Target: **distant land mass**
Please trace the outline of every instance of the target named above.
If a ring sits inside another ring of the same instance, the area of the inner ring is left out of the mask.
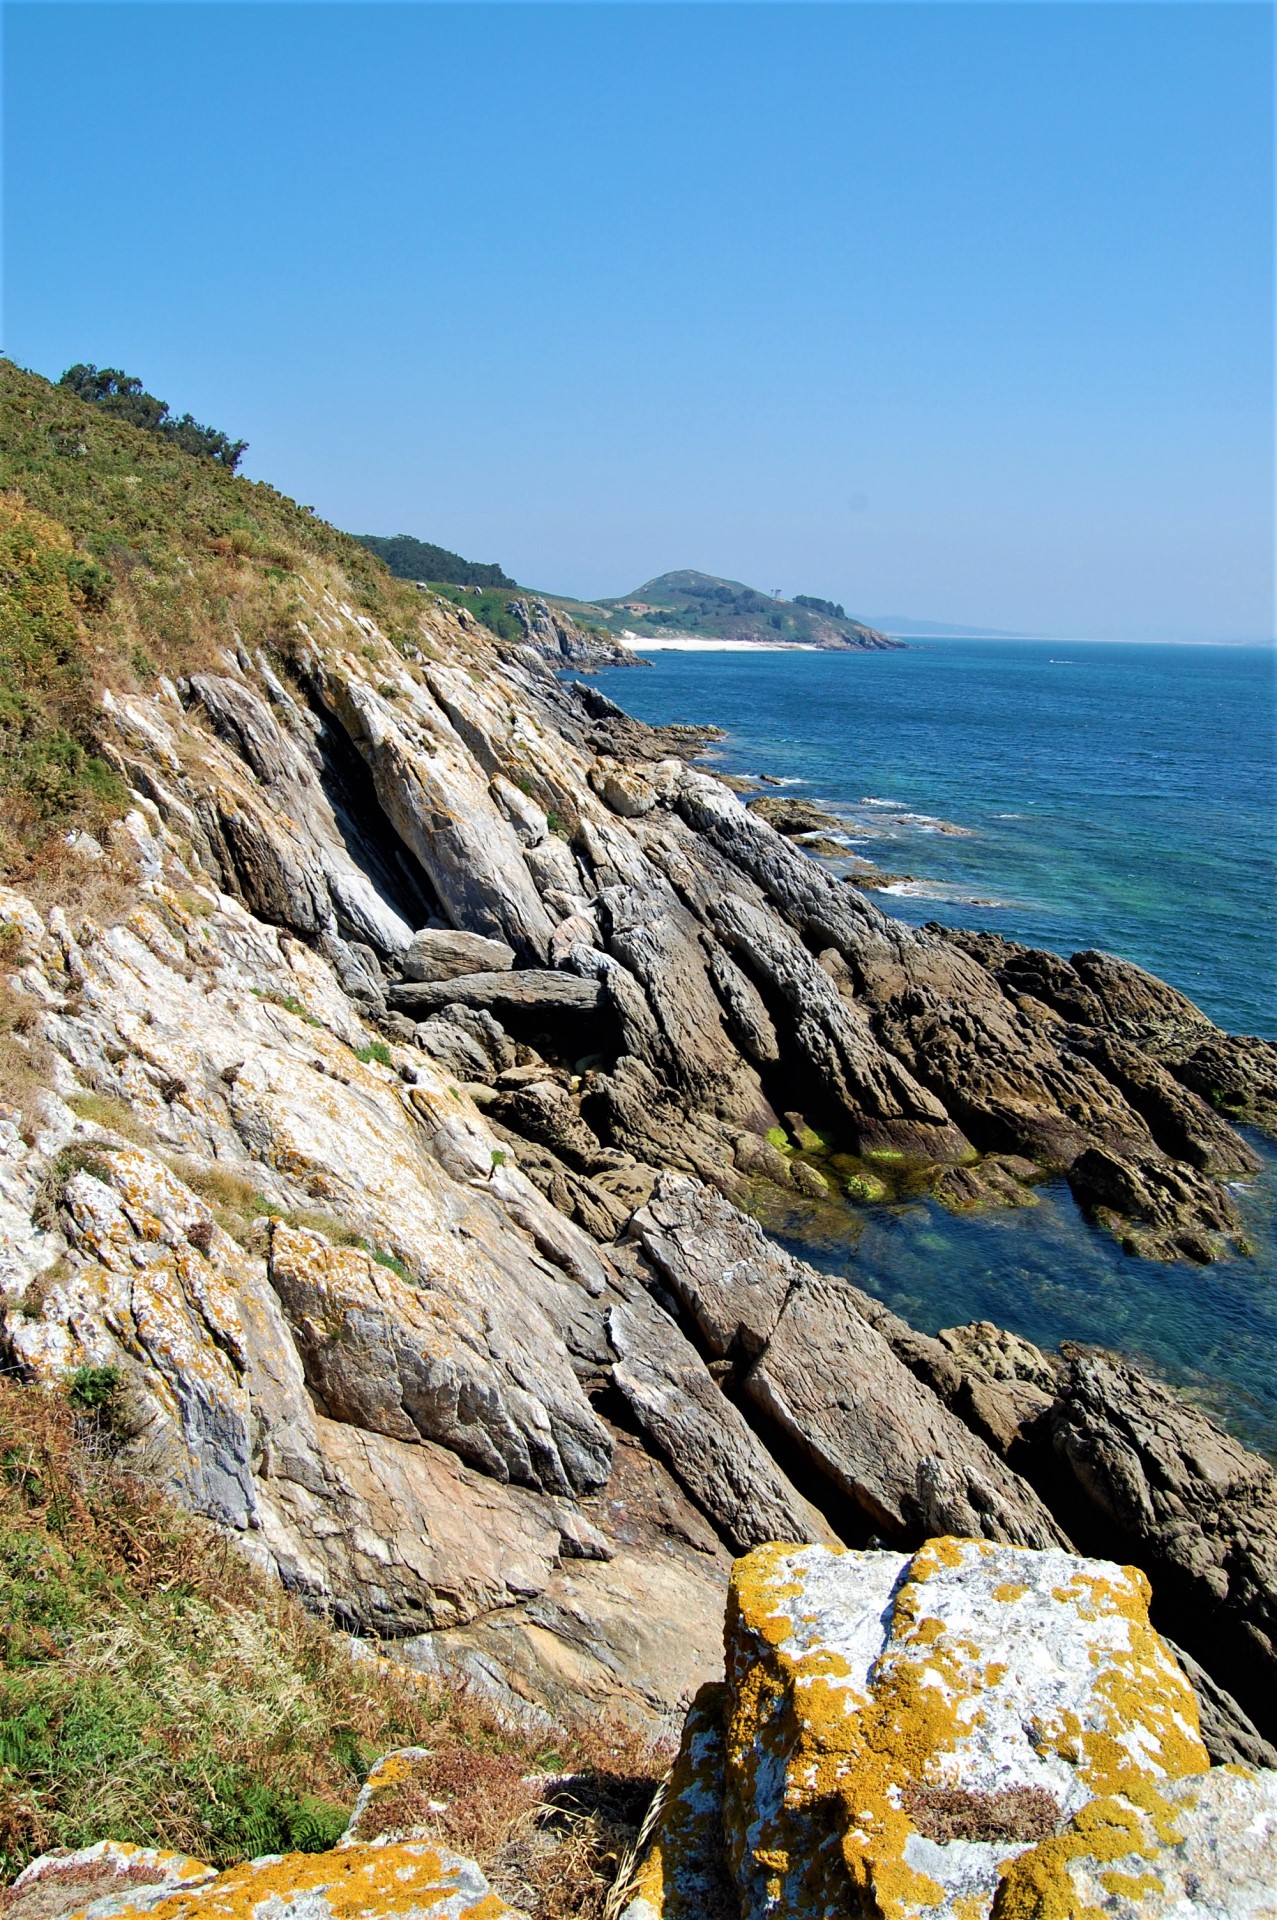
[[[736,581],[689,570],[678,570],[656,577],[624,597],[589,603],[561,602],[576,615],[601,625],[616,636],[625,633],[641,638],[688,636],[854,650],[890,648],[899,644],[885,633],[848,616],[839,604],[815,596],[799,595],[785,601]]]
[[[394,576],[407,580],[484,588],[513,589],[518,584],[496,564],[474,562],[439,546],[407,534],[384,536],[366,534],[353,536],[364,546],[381,558]]]
[[[901,643],[889,633],[848,616],[840,604],[817,596],[798,594],[786,601],[735,581],[686,569],[659,575],[622,598],[588,602],[542,590],[535,603],[551,608],[599,639],[699,637],[844,650],[889,649]],[[407,534],[390,536],[354,535],[400,579],[480,592],[481,603],[467,603],[477,618],[503,638],[514,638],[518,623],[528,626],[525,604],[512,602],[507,596],[526,593],[498,564],[474,562],[447,549]],[[933,631],[924,623],[911,631]]]

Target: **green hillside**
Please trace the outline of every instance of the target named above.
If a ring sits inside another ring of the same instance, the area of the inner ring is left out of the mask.
[[[579,607],[580,614],[603,625],[615,635],[625,631],[641,636],[697,636],[842,649],[892,648],[899,643],[848,616],[834,603],[804,594],[789,600],[778,599],[741,583],[688,569],[662,574],[624,597]],[[563,603],[576,613],[579,603]]]
[[[206,665],[228,645],[271,646],[291,633],[298,613],[299,572],[340,577],[341,591],[374,617],[393,640],[414,638],[421,599],[416,589],[395,580],[368,549],[267,485],[234,474],[237,447],[209,428],[170,433],[141,412],[150,396],[115,389],[104,403],[0,360],[0,874],[15,875],[64,827],[93,824],[121,809],[125,789],[95,749],[101,690],[154,687],[159,671],[175,677]]]
[[[358,535],[354,537],[382,560],[393,575],[400,579],[487,589],[515,589],[517,583],[496,564],[474,562],[439,546],[406,534],[392,536]]]

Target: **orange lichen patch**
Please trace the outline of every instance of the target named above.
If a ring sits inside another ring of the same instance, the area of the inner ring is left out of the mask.
[[[1165,1892],[1164,1882],[1151,1872],[1135,1875],[1111,1870],[1100,1876],[1101,1882],[1107,1892],[1134,1900],[1140,1900]]]
[[[294,1854],[267,1858],[228,1870],[200,1888],[175,1893],[155,1903],[126,1903],[117,1908],[121,1920],[145,1913],[157,1920],[248,1920],[304,1901],[308,1913],[330,1920],[416,1920],[416,1916],[433,1916],[433,1920],[495,1920],[514,1912],[488,1890],[474,1865],[424,1841],[356,1846],[318,1855]],[[70,1920],[85,1920],[83,1910]]]
[[[993,1590],[993,1598],[1000,1602],[1012,1602],[1023,1597],[1028,1590],[1024,1584],[1015,1582],[1001,1582]]]
[[[1071,1864],[1086,1858],[1113,1868],[1100,1876],[1109,1893],[1140,1897],[1162,1890],[1162,1882],[1150,1873],[1132,1874],[1117,1867],[1117,1863],[1153,1859],[1159,1845],[1176,1843],[1181,1837],[1174,1825],[1174,1809],[1146,1780],[1139,1789],[1139,1804],[1132,1804],[1134,1798],[1105,1796],[1091,1801],[1081,1808],[1066,1831],[1043,1841],[1007,1865],[992,1909],[993,1920],[1101,1920],[1097,1909],[1083,1903],[1069,1869]]]

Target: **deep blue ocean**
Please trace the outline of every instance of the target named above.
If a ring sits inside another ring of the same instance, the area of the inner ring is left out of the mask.
[[[651,666],[590,676],[613,699],[648,722],[709,721],[728,730],[710,762],[726,771],[783,780],[782,791],[823,803],[841,819],[848,857],[909,878],[872,897],[902,920],[979,927],[1065,954],[1097,946],[1143,965],[1185,992],[1226,1029],[1277,1038],[1277,839],[1274,651],[1257,648],[928,639],[895,653],[654,653]],[[1237,1189],[1256,1253],[1207,1268],[1137,1261],[1081,1219],[1062,1180],[1040,1188],[1037,1208],[959,1219],[924,1199],[862,1209],[854,1233],[833,1243],[793,1238],[796,1252],[865,1286],[924,1330],[987,1317],[1048,1347],[1071,1338],[1124,1350],[1190,1391],[1247,1441],[1277,1459],[1277,1149],[1256,1138],[1266,1172]]]

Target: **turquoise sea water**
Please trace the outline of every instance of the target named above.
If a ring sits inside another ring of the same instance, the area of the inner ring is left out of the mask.
[[[928,640],[896,654],[654,654],[652,667],[593,675],[593,682],[641,719],[710,721],[729,730],[713,762],[727,771],[781,778],[784,791],[825,803],[842,820],[849,851],[911,881],[876,900],[902,919],[981,927],[1066,954],[1096,945],[1142,964],[1185,992],[1229,1030],[1277,1036],[1277,813],[1274,809],[1274,662],[1270,649]],[[854,1241],[791,1243],[819,1265],[848,1274],[926,1330],[988,1317],[1049,1347],[1068,1337],[1124,1349],[1200,1395],[1246,1440],[1277,1458],[1277,1150],[1258,1140],[1266,1171],[1237,1190],[1257,1252],[1207,1269],[1136,1261],[1082,1221],[1062,1181],[1041,1189],[1038,1208],[957,1219],[925,1200],[864,1209]]]

